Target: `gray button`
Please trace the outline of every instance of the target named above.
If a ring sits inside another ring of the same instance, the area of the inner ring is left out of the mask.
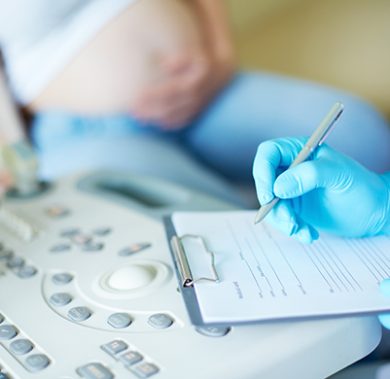
[[[73,275],[72,275],[68,273],[59,273],[54,275],[53,274],[52,280],[54,284],[59,285],[64,285],[70,283],[73,279]]]
[[[6,324],[2,324],[4,325],[0,325],[0,340],[9,340],[15,337],[18,333],[17,329],[14,326]]]
[[[86,320],[91,317],[92,313],[87,307],[81,306],[80,307],[76,307],[72,308],[68,311],[68,317],[72,320],[76,322],[81,322]]]
[[[61,237],[65,237],[70,238],[78,234],[81,234],[81,230],[78,228],[69,228],[61,231],[60,234]]]
[[[124,341],[120,340],[114,340],[110,342],[101,346],[101,349],[110,355],[114,357],[120,353],[124,351],[128,348],[128,346]]]
[[[9,260],[14,254],[14,252],[12,250],[8,249],[4,249],[0,250],[0,260]]]
[[[4,321],[4,317],[1,313],[0,316],[0,324]]]
[[[78,245],[85,245],[91,242],[92,240],[91,236],[82,234],[77,234],[72,237],[72,242],[73,242]]]
[[[88,379],[113,379],[114,375],[105,367],[100,363],[90,363],[88,364],[80,367],[76,370],[79,375],[83,378]]]
[[[139,353],[134,351],[130,351],[125,353],[120,356],[120,361],[127,366],[130,366],[135,364],[143,360],[143,356]]]
[[[46,214],[51,217],[54,218],[59,218],[64,217],[70,214],[70,210],[62,206],[52,206],[46,209]]]
[[[103,237],[111,233],[112,229],[108,227],[100,227],[102,228],[97,228],[93,230],[93,234],[98,236]]]
[[[35,267],[31,266],[25,266],[20,268],[19,268],[16,273],[16,274],[18,277],[23,279],[32,277],[37,274],[37,270]]]
[[[86,252],[93,252],[100,251],[104,248],[104,244],[103,243],[91,242],[82,246],[82,250]]]
[[[148,323],[155,328],[160,329],[164,329],[169,327],[173,324],[174,320],[168,315],[164,314],[155,314],[151,316],[150,316],[148,320]]]
[[[9,259],[8,259],[7,263],[7,267],[11,269],[20,268],[24,266],[25,262],[25,261],[22,257],[16,256],[14,256]]]
[[[55,293],[50,297],[49,301],[53,306],[58,307],[64,306],[70,303],[73,299],[71,295],[67,293]]]
[[[63,243],[61,243],[52,246],[49,251],[53,253],[57,253],[69,251],[71,249],[71,245]]]
[[[131,369],[131,370],[137,377],[142,379],[144,378],[148,378],[158,373],[159,372],[159,368],[154,364],[145,362]]]
[[[226,335],[230,332],[231,328],[227,327],[200,327],[196,328],[196,331],[203,335],[210,337],[222,337]]]
[[[132,319],[129,314],[125,313],[115,313],[108,317],[107,323],[113,327],[118,329],[127,327],[132,323]]]
[[[151,243],[135,243],[137,244],[133,244],[120,250],[118,253],[119,256],[129,256],[151,247]]]
[[[50,362],[49,358],[45,355],[41,354],[34,354],[29,356],[28,356],[25,361],[25,367],[31,372],[35,372],[40,371],[47,367],[50,363]]]
[[[9,347],[11,352],[12,353],[16,355],[23,355],[28,353],[33,349],[33,345],[32,342],[26,339],[19,339],[12,342]]]

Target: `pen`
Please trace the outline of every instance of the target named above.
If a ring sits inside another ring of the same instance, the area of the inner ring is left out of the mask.
[[[307,142],[289,167],[292,168],[305,161],[315,150],[318,147],[323,143],[332,130],[337,120],[342,113],[344,109],[343,103],[337,102],[333,106],[329,112],[321,122]],[[256,224],[263,220],[266,216],[278,202],[279,198],[275,197],[274,199],[265,205],[261,205],[255,217],[254,223]]]

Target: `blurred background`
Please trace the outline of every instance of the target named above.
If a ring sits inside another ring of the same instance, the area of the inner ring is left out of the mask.
[[[390,119],[390,0],[384,0],[226,0],[229,7],[234,30],[234,36],[241,66],[245,68],[254,68],[282,73],[309,79],[339,87],[354,92],[372,103]]]

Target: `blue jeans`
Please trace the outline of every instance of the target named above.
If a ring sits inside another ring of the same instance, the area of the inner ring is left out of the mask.
[[[336,89],[301,80],[264,73],[241,73],[236,76],[191,124],[179,131],[163,132],[154,125],[141,126],[137,120],[126,114],[98,117],[83,117],[57,112],[38,113],[33,124],[32,133],[41,161],[42,176],[51,179],[75,171],[97,169],[110,169],[130,171],[161,177],[229,200],[238,201],[239,197],[235,191],[237,182],[252,186],[252,164],[258,144],[265,140],[276,137],[310,135],[334,102],[341,101],[345,104],[345,111],[328,140],[329,144],[356,159],[370,169],[381,172],[390,169],[390,129],[385,119],[371,106],[357,97]]]

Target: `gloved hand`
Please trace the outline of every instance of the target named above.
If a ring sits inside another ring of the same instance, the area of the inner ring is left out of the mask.
[[[379,175],[368,170],[352,159],[333,150],[328,146],[324,145],[318,148],[310,159],[289,170],[285,171],[289,166],[305,144],[307,138],[283,138],[265,142],[260,145],[254,162],[253,173],[256,185],[257,195],[261,205],[268,203],[276,196],[282,199],[267,216],[266,220],[287,234],[293,236],[303,242],[310,242],[318,238],[318,229],[343,236],[354,237],[369,236],[382,233],[390,234],[390,173]]]

